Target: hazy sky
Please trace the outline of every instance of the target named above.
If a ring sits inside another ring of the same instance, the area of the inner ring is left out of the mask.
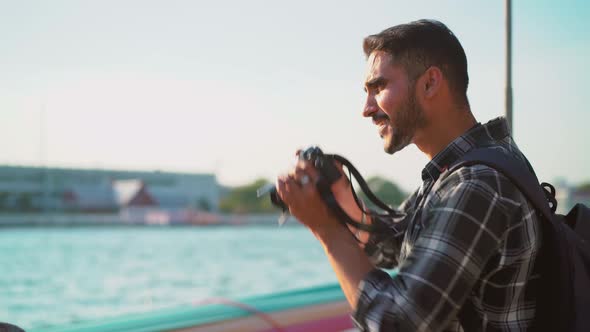
[[[385,155],[376,127],[361,115],[364,93],[362,88],[365,66],[361,45],[363,37],[391,26],[421,18],[436,18],[447,24],[461,40],[468,57],[470,80],[468,94],[474,114],[481,123],[504,113],[504,1],[162,1],[0,1],[0,164],[155,170],[216,173],[221,184],[243,184],[260,176],[272,179],[292,162],[294,149],[316,143],[328,152],[343,154],[366,176],[380,174],[397,182],[408,191],[419,184],[419,174],[427,159],[413,146],[393,156]],[[529,1],[513,0],[513,48],[514,124],[516,141],[536,167],[539,178],[552,181],[559,177],[571,182],[590,181],[590,116],[588,102],[590,7],[586,1]]]

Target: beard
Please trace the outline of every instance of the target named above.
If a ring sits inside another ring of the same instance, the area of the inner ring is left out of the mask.
[[[409,93],[408,96],[397,112],[395,112],[395,119],[389,119],[390,133],[385,136],[384,151],[389,154],[393,154],[401,150],[413,142],[414,137],[416,130],[425,126],[426,122],[423,109],[421,107],[416,101],[415,84],[412,88],[408,89]]]

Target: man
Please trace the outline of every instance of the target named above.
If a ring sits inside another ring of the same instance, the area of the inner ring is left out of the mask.
[[[471,112],[466,93],[468,84],[467,63],[463,48],[453,33],[441,22],[430,20],[421,20],[392,27],[365,39],[363,46],[368,61],[365,88],[367,95],[363,116],[371,118],[384,142],[384,150],[391,155],[413,142],[430,160],[422,172],[423,185],[398,208],[404,217],[389,218],[365,216],[354,202],[347,178],[340,180],[331,187],[338,202],[349,215],[358,221],[366,218],[369,223],[386,225],[388,230],[364,235],[365,245],[358,246],[353,234],[330,213],[313,184],[318,175],[313,166],[302,161],[288,174],[277,179],[277,191],[293,215],[310,229],[323,246],[345,295],[353,310],[353,320],[362,331],[523,331],[531,328],[535,314],[535,304],[539,275],[535,264],[541,244],[540,224],[532,206],[507,178],[492,168],[481,165],[463,167],[451,173],[446,170],[470,149],[483,146],[494,146],[525,161],[509,134],[507,123],[501,117],[482,125],[477,123]],[[397,273],[391,276],[378,268],[397,268]]]

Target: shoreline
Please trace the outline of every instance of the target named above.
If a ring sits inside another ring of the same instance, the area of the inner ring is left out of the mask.
[[[166,216],[158,215],[155,216],[146,214],[130,216],[127,212],[106,214],[62,213],[0,213],[0,228],[33,227],[187,227],[242,226],[254,225],[277,226],[277,220],[281,214],[207,214],[202,217],[198,215],[187,218],[179,218],[171,219]],[[288,223],[294,225],[299,223]]]

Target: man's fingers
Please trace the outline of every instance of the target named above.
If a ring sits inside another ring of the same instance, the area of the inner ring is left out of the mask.
[[[308,175],[306,171],[300,168],[296,168],[293,173],[293,176],[296,182],[302,187],[312,182],[312,178]]]
[[[309,161],[303,160],[299,160],[297,164],[296,169],[300,170],[306,173],[313,180],[314,184],[315,182],[319,176],[319,174],[317,170]]]
[[[277,192],[282,200],[288,205],[295,190],[298,189],[292,177],[288,175],[282,175],[277,178],[277,182],[276,184],[277,188]]]
[[[287,176],[285,183],[285,185],[287,189],[289,197],[299,197],[301,190],[301,186],[300,182],[297,178],[297,174],[291,173]]]
[[[276,182],[277,193],[283,202],[285,202],[285,196],[284,198],[287,188],[286,190],[285,181],[285,176],[278,176]]]

